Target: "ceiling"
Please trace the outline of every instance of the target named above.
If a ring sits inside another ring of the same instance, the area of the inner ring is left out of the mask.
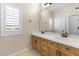
[[[50,11],[54,12],[58,11],[67,7],[69,7],[74,6],[72,7],[76,6],[74,7],[79,6],[79,3],[56,3],[52,5],[45,8],[46,9],[50,10]]]

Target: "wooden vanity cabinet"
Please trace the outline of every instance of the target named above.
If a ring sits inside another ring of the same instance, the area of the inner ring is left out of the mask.
[[[32,44],[33,48],[37,50],[38,51],[40,51],[38,52],[42,54],[40,55],[49,56],[79,56],[79,49],[77,48],[76,48],[66,45],[52,41],[42,38],[36,36],[32,36]]]

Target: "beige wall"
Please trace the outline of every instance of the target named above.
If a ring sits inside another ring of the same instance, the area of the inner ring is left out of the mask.
[[[39,21],[38,23],[39,19],[39,4],[35,4],[27,3],[25,4],[15,4],[18,5],[21,9],[22,7],[22,24],[23,28],[22,26],[23,34],[21,35],[19,35],[7,37],[1,37],[0,40],[0,55],[9,55],[16,52],[20,50],[22,50],[26,48],[30,48],[31,46],[31,32],[34,31],[38,31],[39,29]],[[29,22],[30,19],[32,22]]]

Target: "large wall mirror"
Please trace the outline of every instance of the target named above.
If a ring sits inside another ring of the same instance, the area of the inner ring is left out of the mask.
[[[57,33],[62,33],[64,30],[64,32],[68,32],[68,34],[75,35],[79,35],[79,3],[56,3],[58,4],[53,4],[48,7],[45,8],[45,6],[43,10],[41,10],[41,14],[40,25],[41,30],[51,31]]]

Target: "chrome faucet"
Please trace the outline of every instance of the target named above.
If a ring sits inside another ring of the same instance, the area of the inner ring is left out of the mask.
[[[62,38],[63,37],[67,38],[68,34],[67,32],[63,32],[62,34]]]

